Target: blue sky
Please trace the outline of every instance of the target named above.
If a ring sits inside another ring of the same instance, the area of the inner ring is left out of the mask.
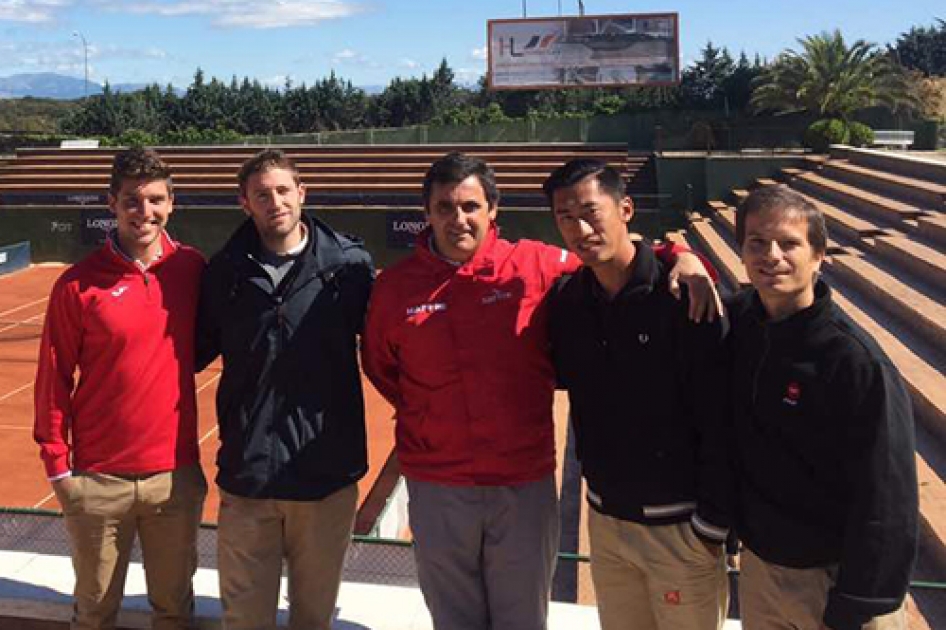
[[[294,83],[311,82],[334,71],[358,85],[384,85],[394,77],[418,76],[435,68],[444,56],[462,81],[472,82],[485,71],[486,20],[522,17],[523,0],[181,0],[0,0],[0,76],[28,72],[56,72],[82,78],[84,65],[82,42],[73,33],[84,34],[89,47],[90,79],[115,83],[167,82],[186,88],[199,65],[209,77],[250,76],[270,85],[282,85],[289,76]],[[737,54],[740,50],[770,58],[794,44],[797,37],[837,28],[850,40],[861,38],[880,44],[891,42],[913,25],[932,25],[937,17],[946,19],[944,0],[810,0],[727,1],[676,0],[672,2],[585,0],[586,14],[674,11],[680,13],[681,55],[686,66],[709,39]],[[576,0],[525,0],[529,17],[577,13]]]

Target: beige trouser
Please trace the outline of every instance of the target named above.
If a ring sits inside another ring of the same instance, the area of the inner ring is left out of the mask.
[[[592,508],[589,512],[589,530],[591,546],[591,568],[602,630],[716,630],[724,624],[728,607],[728,581],[722,545],[718,550],[711,549],[697,537],[689,523],[655,526],[625,521],[601,514]]]
[[[834,584],[837,572],[836,566],[822,568],[800,569],[785,567],[766,562],[746,548],[740,554],[739,598],[742,623],[745,630],[818,630],[821,626],[829,590]],[[902,606],[897,611],[876,618],[862,627],[866,630],[906,630],[906,617]]]
[[[293,501],[243,498],[222,491],[218,535],[218,562],[224,630],[269,630],[275,628],[283,561],[285,556],[288,569],[289,626],[290,630],[330,630],[340,584],[345,555],[350,541],[358,495],[357,484],[352,484],[319,501]]]
[[[152,627],[156,630],[178,630],[190,627],[194,604],[194,599],[191,581],[197,565],[196,537],[207,487],[201,468],[196,465],[174,471],[136,477],[86,472],[54,482],[53,486],[62,507],[71,541],[73,563],[76,576],[74,612],[71,626],[73,630],[104,629],[114,628],[122,597],[129,559],[136,534],[140,540],[149,601],[152,607]]]

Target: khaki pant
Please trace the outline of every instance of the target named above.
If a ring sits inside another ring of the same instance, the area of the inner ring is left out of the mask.
[[[822,619],[829,590],[834,584],[837,572],[837,567],[802,569],[785,567],[766,562],[745,548],[740,555],[739,603],[742,622],[744,630],[817,630],[822,627]],[[906,616],[902,605],[898,611],[874,618],[871,622],[863,626],[864,630],[906,630]]]
[[[589,512],[589,531],[591,547],[591,569],[602,630],[717,630],[724,624],[728,607],[728,581],[722,545],[718,550],[711,549],[697,537],[689,523],[655,526],[620,520],[600,513],[592,508]]]
[[[140,540],[149,601],[152,607],[152,627],[156,630],[178,630],[190,627],[194,604],[192,578],[197,566],[196,537],[207,487],[201,468],[196,466],[136,478],[98,473],[82,473],[54,482],[53,486],[62,507],[71,542],[73,563],[76,576],[74,611],[71,628],[75,630],[113,629],[121,603],[130,555],[136,534]]]
[[[285,557],[288,571],[289,626],[290,630],[330,630],[340,584],[345,555],[350,542],[358,496],[357,486],[352,484],[319,501],[291,501],[243,498],[222,491],[218,535],[218,562],[224,630],[269,630],[275,628],[283,563]]]

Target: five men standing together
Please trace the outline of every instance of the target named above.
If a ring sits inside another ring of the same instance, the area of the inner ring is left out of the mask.
[[[798,480],[758,470],[742,439],[774,415],[744,402],[740,371],[761,369],[743,356],[749,321],[738,308],[731,342],[724,342],[726,323],[686,321],[715,297],[699,261],[689,253],[629,241],[626,224],[634,211],[618,174],[596,161],[575,161],[556,171],[545,184],[554,218],[571,253],[538,242],[501,240],[494,222],[500,198],[492,170],[479,159],[452,153],[432,164],[423,182],[423,203],[429,224],[412,255],[375,278],[364,245],[302,212],[306,192],[295,164],[280,151],[266,150],[243,164],[238,177],[240,202],[248,218],[206,268],[198,253],[173,243],[163,229],[172,208],[170,172],[154,152],[134,150],[116,156],[109,199],[119,227],[103,248],[67,271],[53,289],[40,357],[36,394],[36,437],[69,527],[77,578],[74,628],[113,628],[134,533],[141,537],[155,628],[185,628],[193,607],[194,539],[206,488],[198,463],[193,373],[221,356],[224,364],[216,401],[221,444],[217,460],[221,500],[218,554],[225,628],[273,628],[284,558],[288,569],[291,628],[329,629],[357,501],[357,482],[366,472],[364,405],[357,350],[361,333],[364,372],[395,408],[397,451],[410,493],[409,507],[420,584],[437,629],[544,629],[559,532],[551,397],[557,384],[567,388],[591,512],[592,568],[604,630],[623,628],[719,628],[725,618],[727,589],[722,545],[731,524],[761,559],[775,565],[827,567],[825,627],[847,630],[900,606],[915,545],[915,478],[910,407],[897,376],[874,348],[852,360],[862,378],[849,382],[853,402],[885,405],[886,416],[860,415],[828,436],[860,435],[838,472],[849,486],[834,484],[836,503],[818,533],[832,532],[818,551],[772,552],[750,528],[762,503],[777,522],[799,518],[783,486]],[[891,540],[898,540],[894,575],[882,585],[859,583],[846,562]],[[901,483],[883,502],[868,490],[845,495],[883,452]],[[745,620],[746,628],[776,628],[796,614],[778,608]],[[808,397],[798,410],[832,427],[841,420]],[[859,525],[862,518],[881,519],[895,501],[905,507],[888,525]],[[670,294],[679,277],[695,309]],[[749,272],[760,287],[774,272]],[[745,260],[761,238],[750,230]],[[766,485],[749,501],[758,474]],[[834,366],[825,378],[848,378]],[[777,206],[790,213],[796,199]]]

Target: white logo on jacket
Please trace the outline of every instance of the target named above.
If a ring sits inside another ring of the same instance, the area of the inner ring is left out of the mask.
[[[489,305],[504,300],[512,299],[512,293],[507,291],[503,291],[499,289],[493,289],[492,292],[483,297],[481,301],[482,305]]]
[[[437,302],[435,303],[428,303],[410,307],[408,307],[406,313],[408,317],[423,313],[432,313],[440,311],[444,311],[448,308],[446,303]]]
[[[117,288],[111,292],[112,296],[116,298],[117,298],[121,297],[128,289],[128,288],[127,284],[126,286],[122,286]]]

